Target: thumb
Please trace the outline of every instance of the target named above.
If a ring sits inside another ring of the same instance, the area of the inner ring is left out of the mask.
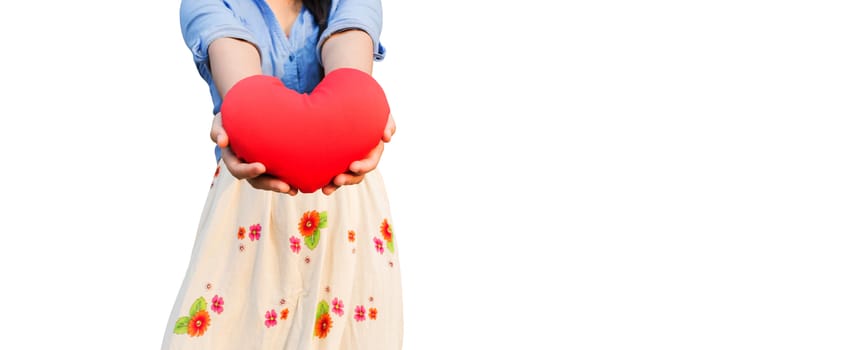
[[[221,119],[221,112],[215,114],[211,128],[210,135],[211,140],[215,143],[221,148],[226,148],[229,142],[227,135],[223,127]]]
[[[382,139],[382,141],[386,142],[390,142],[392,138],[392,137],[396,131],[396,127],[393,116],[390,113],[384,132]]]

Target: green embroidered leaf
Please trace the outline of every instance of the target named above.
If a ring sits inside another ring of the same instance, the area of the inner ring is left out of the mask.
[[[324,211],[319,214],[320,218],[320,222],[319,223],[318,228],[325,228],[327,225],[327,213],[328,212]]]
[[[319,241],[320,237],[320,231],[317,227],[313,233],[312,235],[304,238],[304,241],[307,246],[310,250],[313,250],[317,245]]]
[[[173,332],[176,334],[186,334],[188,329],[188,325],[190,321],[190,317],[186,316],[179,318],[176,322]]]
[[[394,245],[393,241],[387,241],[387,247],[390,252],[390,253],[394,253]]]
[[[192,305],[190,311],[190,318],[194,317],[197,312],[202,310],[206,310],[207,306],[207,304],[204,298],[203,297],[199,297]]]
[[[316,317],[317,321],[322,315],[329,313],[330,309],[329,305],[325,300],[321,300],[323,301],[320,301],[317,308]]]

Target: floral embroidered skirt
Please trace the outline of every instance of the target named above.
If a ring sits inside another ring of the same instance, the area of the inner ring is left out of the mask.
[[[370,172],[360,184],[341,188],[329,197],[319,192],[292,196],[254,189],[245,181],[235,180],[222,165],[217,169],[202,216],[188,268],[168,322],[161,349],[298,349],[344,349],[399,350],[402,345],[402,303],[397,244],[382,178],[377,171]]]

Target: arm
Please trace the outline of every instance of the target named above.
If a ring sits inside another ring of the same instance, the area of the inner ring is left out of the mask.
[[[220,38],[212,42],[209,47],[210,68],[215,85],[221,96],[225,96],[232,86],[242,79],[250,76],[262,74],[261,68],[260,55],[256,47],[246,41],[230,38]],[[230,172],[237,178],[246,180],[254,187],[258,189],[275,191],[294,195],[298,192],[279,179],[262,174],[266,171],[264,164],[258,163],[244,163],[233,154],[228,147],[229,141],[222,125],[220,113],[214,117],[210,137],[222,149],[222,159]]]
[[[327,73],[340,68],[354,68],[371,74],[373,58],[373,41],[366,32],[359,30],[349,30],[333,34],[325,42],[321,49],[321,57]],[[389,142],[396,129],[392,115],[390,115],[384,133],[382,140],[369,154],[366,159],[356,161],[351,164],[347,173],[337,175],[331,183],[321,190],[328,196],[341,186],[357,184],[361,182],[367,173],[376,168],[383,151],[384,143]]]
[[[262,74],[261,68],[260,55],[258,49],[250,43],[246,41],[230,38],[220,38],[211,43],[209,49],[211,71],[215,84],[220,96],[225,96],[228,90],[240,80],[250,76]]]
[[[183,0],[180,4],[180,24],[184,42],[190,50],[199,73],[206,80],[212,80],[220,96],[224,96],[231,87],[240,79],[261,72],[259,51],[250,43],[255,41],[252,35],[232,12],[221,0]],[[293,190],[286,184],[278,180],[259,175],[265,172],[265,167],[259,163],[246,164],[239,161],[227,147],[229,143],[227,136],[222,127],[220,114],[216,114],[213,120],[210,136],[222,151],[222,159],[230,172],[237,178],[245,179],[256,188],[295,194]]]
[[[354,68],[372,74],[373,55],[372,41],[368,34],[360,30],[348,30],[331,35],[325,42],[321,49],[321,58],[324,64],[326,74],[338,68]]]

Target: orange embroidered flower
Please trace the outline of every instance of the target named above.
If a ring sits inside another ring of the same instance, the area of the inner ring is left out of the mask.
[[[302,236],[307,237],[311,237],[318,227],[320,222],[320,217],[317,211],[314,210],[312,211],[305,212],[300,220],[298,228]]]
[[[333,324],[332,320],[329,313],[324,313],[318,318],[317,318],[314,331],[314,335],[320,338],[325,338],[328,334]]]
[[[354,230],[349,230],[348,233],[348,241],[350,242],[354,242],[356,234]]]
[[[211,188],[213,187],[215,183],[215,179],[219,176],[220,170],[220,166],[218,166],[215,171],[213,179],[210,185],[210,189]]]
[[[384,219],[381,225],[381,232],[384,239],[388,242],[392,242],[393,240],[393,236],[392,225],[389,224],[387,219]]]
[[[202,336],[210,325],[210,317],[206,310],[199,310],[191,319],[188,325],[188,332],[189,336],[193,337],[198,336]]]
[[[281,310],[280,314],[280,318],[283,320],[286,320],[288,317],[289,312],[288,308]]]
[[[370,308],[369,311],[369,318],[372,320],[376,320],[377,316],[377,312],[378,312],[376,308]]]
[[[245,237],[246,231],[245,227],[239,227],[237,234],[237,238],[242,241]]]

